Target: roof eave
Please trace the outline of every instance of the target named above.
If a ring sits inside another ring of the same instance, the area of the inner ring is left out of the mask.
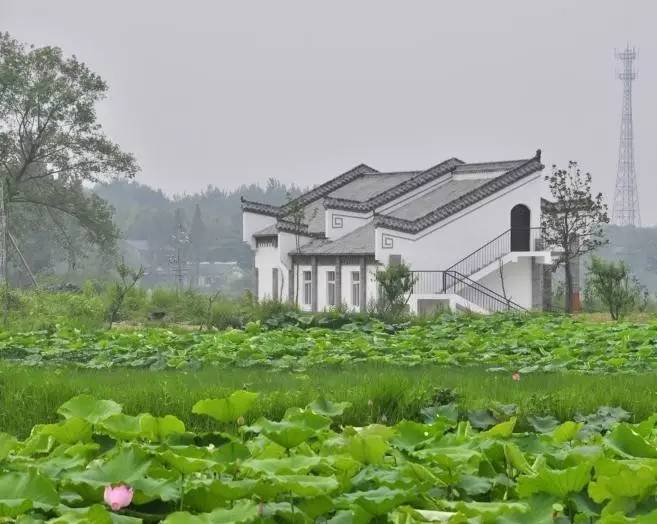
[[[259,202],[251,201],[245,199],[241,196],[241,208],[242,212],[249,212],[257,214],[275,217],[279,217],[282,216],[282,210],[280,207],[272,205]]]
[[[337,252],[339,253],[331,252],[324,252],[320,251],[316,252],[299,252],[293,251],[288,254],[293,257],[298,256],[371,256],[375,255],[375,251],[361,252]]]

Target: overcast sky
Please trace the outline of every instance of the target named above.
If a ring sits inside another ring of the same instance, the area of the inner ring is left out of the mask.
[[[616,170],[622,83],[615,78],[614,48],[623,47],[629,39],[640,50],[634,94],[635,138],[643,224],[657,224],[657,4],[654,0],[442,1],[329,0],[321,3],[307,0],[288,1],[76,0],[0,0],[0,28],[21,40],[39,45],[56,45],[84,60],[110,84],[110,95],[98,113],[109,135],[137,157],[143,170],[138,180],[171,193],[196,192],[209,184],[226,188],[274,177],[304,186],[320,183],[362,162],[381,170],[423,169],[454,155],[466,161],[523,158],[542,148],[546,165],[575,159],[593,174],[597,188],[606,193],[611,207]]]

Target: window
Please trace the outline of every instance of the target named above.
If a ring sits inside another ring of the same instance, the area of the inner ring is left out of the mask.
[[[275,302],[279,300],[278,284],[278,268],[273,268],[272,271],[272,298]]]
[[[303,305],[312,305],[312,271],[303,271]]]
[[[352,295],[351,300],[353,307],[360,307],[360,271],[351,271]]]
[[[261,247],[271,247],[278,248],[278,238],[275,236],[269,236],[267,237],[256,237],[256,247],[260,248]]]
[[[336,306],[336,271],[327,271],[327,304],[330,306]]]

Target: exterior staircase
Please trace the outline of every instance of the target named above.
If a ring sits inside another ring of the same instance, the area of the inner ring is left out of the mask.
[[[525,311],[525,308],[491,289],[456,271],[447,270],[443,271],[412,271],[415,281],[412,294],[425,295],[457,295],[463,299],[464,308],[483,313],[497,312],[514,310],[519,311]],[[472,304],[476,307],[468,307]]]
[[[541,228],[510,228],[454,264],[446,270],[438,271],[413,271],[416,281],[413,292],[415,294],[429,295],[433,294],[456,295],[464,299],[466,304],[471,304],[483,312],[496,312],[513,310],[524,311],[523,307],[493,290],[481,284],[480,280],[498,269],[500,265],[517,260],[520,253],[545,251]]]

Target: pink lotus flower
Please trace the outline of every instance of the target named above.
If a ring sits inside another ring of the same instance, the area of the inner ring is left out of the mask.
[[[104,493],[104,500],[107,505],[110,506],[113,511],[117,511],[125,507],[129,506],[133,498],[133,489],[125,485],[121,484],[113,487],[110,485],[106,486]]]
[[[521,378],[520,373],[518,372],[516,372],[512,374],[512,379],[517,382],[519,382]]]

